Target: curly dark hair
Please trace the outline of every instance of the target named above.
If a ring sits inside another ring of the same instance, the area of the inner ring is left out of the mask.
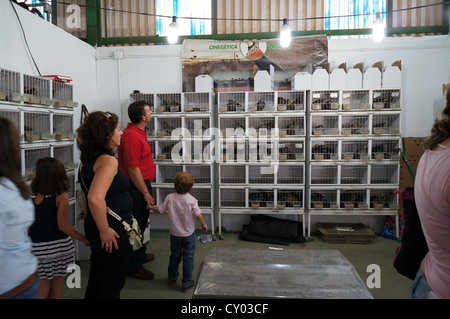
[[[431,134],[425,139],[423,144],[425,149],[432,149],[436,147],[438,143],[439,143],[450,137],[450,89],[447,89],[446,94],[446,105],[442,112],[443,118],[440,120],[436,120],[433,125],[431,129]]]
[[[192,174],[187,172],[180,172],[175,176],[174,181],[174,185],[175,189],[178,194],[185,194],[189,192],[194,184],[194,178]]]
[[[39,193],[43,195],[61,194],[68,191],[70,187],[69,179],[65,168],[62,162],[56,158],[50,157],[45,157],[38,159],[36,165],[36,174],[31,184],[31,189],[35,194]]]
[[[0,117],[0,177],[5,177],[14,183],[19,190],[21,195],[24,199],[28,199],[31,193],[29,188],[23,180],[21,173],[21,149],[19,143],[19,131],[12,121],[6,118]]]
[[[113,135],[119,121],[118,115],[110,112],[95,111],[86,116],[83,122],[77,130],[78,137],[77,140],[77,145],[81,152],[80,159],[83,161],[94,158],[101,153],[105,153],[113,156],[116,152],[110,146],[110,139]]]

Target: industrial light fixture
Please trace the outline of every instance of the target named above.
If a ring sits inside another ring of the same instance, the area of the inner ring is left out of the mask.
[[[381,41],[384,38],[385,34],[385,30],[384,23],[381,17],[381,13],[379,12],[376,13],[376,18],[373,24],[373,40],[379,42],[377,41]]]
[[[173,16],[172,19],[172,23],[169,24],[168,33],[167,31],[168,42],[171,44],[173,44],[178,42],[179,28],[176,16]]]
[[[287,18],[283,19],[283,26],[281,27],[280,38],[280,45],[285,48],[289,46],[291,42],[291,31],[290,27],[287,22]]]

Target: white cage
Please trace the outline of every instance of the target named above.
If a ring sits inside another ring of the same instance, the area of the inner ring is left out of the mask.
[[[400,114],[388,114],[384,113],[382,114],[374,114],[372,118],[372,134],[377,135],[387,134],[392,135],[400,135]]]
[[[398,194],[394,194],[394,190],[392,189],[370,189],[370,208],[377,209],[399,209]]]
[[[312,164],[310,167],[310,181],[312,185],[325,185],[338,184],[338,166],[336,165],[317,165]]]
[[[69,145],[55,146],[53,148],[53,156],[59,160],[64,164],[65,168],[69,170],[74,169],[78,166],[74,160],[74,149],[72,144]]]
[[[282,137],[293,137],[304,136],[305,134],[305,120],[304,116],[291,116],[287,117],[278,117],[278,122],[279,136]]]
[[[366,161],[370,159],[369,152],[369,140],[351,140],[345,139],[347,140],[342,140],[341,145],[341,153],[340,160],[361,160]]]
[[[23,102],[34,104],[41,104],[41,97],[48,100],[50,97],[50,80],[40,77],[24,74],[23,77],[24,99]],[[64,106],[65,104],[60,105]]]
[[[246,166],[244,165],[220,165],[220,166],[219,178],[220,184],[245,184],[246,182]]]
[[[322,160],[337,160],[339,157],[338,151],[339,153],[338,140],[325,140],[311,139],[310,143],[311,147],[311,160],[321,161]]]
[[[275,110],[275,92],[261,92],[252,91],[248,92],[248,111],[251,112],[274,112]]]
[[[372,100],[372,108],[375,110],[399,110],[401,106],[401,89],[378,89],[373,91]]]
[[[168,184],[173,185],[176,174],[180,172],[183,172],[183,165],[177,165],[174,164],[170,165],[159,165],[155,166],[157,167],[155,179],[156,179],[156,183]]]
[[[185,130],[186,128],[189,132],[191,136],[199,137],[206,136],[210,136],[211,134],[210,127],[211,129],[210,121],[210,117],[186,117],[185,119],[184,117],[185,126]]]
[[[369,121],[369,115],[357,115],[352,114],[348,115],[342,115],[342,122],[341,135],[365,135],[370,134]]]
[[[363,184],[367,184],[368,182],[368,165],[341,165],[340,183],[345,185],[352,184],[358,185]]]
[[[32,142],[40,140],[47,140],[55,138],[50,131],[50,114],[41,112],[25,112],[24,115],[24,127],[25,141]]]
[[[400,158],[399,152],[400,148],[400,139],[373,139],[371,142],[371,160],[399,160]]]
[[[338,207],[337,195],[337,191],[338,190],[334,189],[314,188],[310,188],[310,209],[337,209]]]
[[[15,98],[17,103],[21,101],[20,96],[20,73],[18,72],[8,70],[0,68],[0,100],[9,101],[14,101]]]
[[[370,171],[371,172],[370,177],[370,184],[393,184],[395,185],[399,183],[399,164],[390,164],[382,165],[372,164]]]
[[[366,110],[370,109],[370,90],[343,90],[342,93],[342,110]]]
[[[339,96],[340,92],[337,90],[327,90],[323,91],[311,91],[311,111],[336,111],[340,109],[340,105]]]
[[[305,157],[304,141],[302,140],[295,141],[283,140],[279,140],[278,143],[278,159],[281,161],[304,161]]]
[[[184,112],[210,112],[210,93],[204,92],[190,92],[188,93],[183,93],[184,108]]]
[[[154,94],[150,93],[146,93],[134,92],[130,94],[130,97],[131,103],[139,101],[145,101],[149,107],[152,112],[154,111]]]
[[[55,139],[59,140],[66,139],[73,139],[74,137],[73,122],[73,115],[71,114],[54,114],[53,117],[53,131],[55,135]]]
[[[168,112],[181,112],[181,93],[162,93],[160,94],[156,94],[156,100],[155,113]]]
[[[37,160],[43,157],[50,157],[51,155],[51,151],[50,147],[43,147],[38,149],[36,148],[28,148],[23,150],[24,166],[24,176],[25,180],[31,180],[34,176],[36,165]]]
[[[248,190],[248,203],[250,208],[265,208],[274,209],[275,207],[275,191],[272,189],[255,189],[253,188]]]
[[[289,208],[298,209],[303,209],[304,207],[304,194],[303,189],[288,190],[284,189],[277,189],[276,192],[276,207],[274,208],[281,209]]]
[[[304,165],[279,165],[276,174],[277,179],[276,182],[278,184],[304,185]]]
[[[156,137],[160,138],[161,137],[171,137],[173,133],[178,133],[182,134],[182,127],[181,118],[177,117],[157,117],[156,119],[155,117],[156,125]]]
[[[366,209],[368,208],[367,201],[367,190],[365,189],[344,189],[340,190],[340,208],[343,209],[352,209],[356,208],[361,209]]]
[[[317,114],[311,114],[311,134],[315,136],[328,135],[339,135],[339,115],[325,115],[315,113]]]
[[[245,112],[246,96],[245,92],[220,92],[219,95],[218,103],[219,111],[220,113],[231,112]]]
[[[305,108],[305,92],[303,91],[280,91],[278,92],[277,103],[277,110],[280,111],[303,111]]]
[[[231,188],[227,188],[221,187],[219,193],[220,199],[219,203],[220,207],[225,208],[245,208],[246,206],[246,189],[242,187]]]

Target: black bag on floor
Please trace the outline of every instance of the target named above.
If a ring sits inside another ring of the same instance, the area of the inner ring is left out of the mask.
[[[294,221],[282,219],[264,215],[252,215],[250,224],[244,225],[242,231],[238,234],[241,240],[274,244],[289,245],[289,243],[304,243],[305,239],[303,235],[303,230],[302,223]]]
[[[403,227],[401,233],[401,245],[397,248],[393,264],[397,271],[413,281],[419,268],[422,260],[428,251],[428,247],[424,236],[416,206],[414,196],[414,188],[408,187],[398,191],[400,197],[400,201],[402,204],[402,213]]]

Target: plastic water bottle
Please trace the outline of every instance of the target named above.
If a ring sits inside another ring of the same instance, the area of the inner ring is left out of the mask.
[[[207,234],[206,235],[203,229],[202,232],[200,236],[198,236],[198,238],[199,242],[203,243],[207,243],[212,241],[212,236]]]

